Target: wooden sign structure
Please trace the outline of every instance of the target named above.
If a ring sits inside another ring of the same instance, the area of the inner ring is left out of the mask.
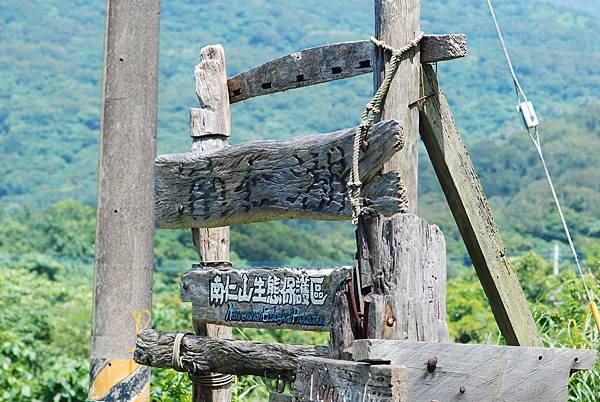
[[[199,320],[222,325],[267,328],[280,328],[319,331],[329,331],[332,324],[334,309],[333,303],[337,290],[345,285],[351,274],[352,267],[331,269],[256,268],[240,270],[224,266],[205,268],[200,265],[184,274],[181,281],[181,301],[192,302],[192,316]]]
[[[223,47],[204,47],[196,71],[196,90],[202,107],[190,109],[190,131],[195,143],[191,153],[159,156],[155,161],[156,191],[155,217],[164,228],[192,228],[194,243],[204,261],[182,276],[181,299],[190,303],[197,335],[166,333],[150,330],[139,333],[134,359],[140,364],[189,372],[192,380],[235,375],[257,375],[293,383],[295,395],[272,394],[271,401],[342,401],[519,400],[565,401],[569,373],[594,366],[596,351],[449,344],[445,314],[445,244],[442,231],[415,215],[398,213],[414,210],[416,197],[415,146],[416,114],[422,137],[501,330],[510,345],[541,345],[521,287],[505,256],[501,239],[465,148],[461,142],[431,66],[410,60],[432,63],[466,55],[465,35],[424,36],[420,45],[401,62],[398,72],[410,76],[411,90],[404,92],[400,83],[394,84],[383,120],[371,127],[361,151],[359,163],[364,208],[359,216],[356,236],[358,247],[356,267],[321,269],[267,268],[237,269],[228,264],[228,225],[288,218],[339,220],[351,218],[348,184],[353,141],[357,128],[285,141],[257,141],[231,146],[225,145],[230,132],[229,104],[254,97],[372,72],[378,77],[388,57],[369,41],[332,44],[287,55],[226,80]],[[274,344],[217,339],[233,326],[331,331],[330,347]],[[226,381],[194,383],[194,401],[228,399]],[[418,28],[418,9],[406,10],[407,27],[377,25],[383,39]],[[375,2],[378,17],[398,15],[398,2]],[[411,99],[414,75],[422,74],[421,98]],[[551,386],[529,386],[529,378],[541,384],[552,382]],[[400,160],[406,161],[405,169],[398,167]]]

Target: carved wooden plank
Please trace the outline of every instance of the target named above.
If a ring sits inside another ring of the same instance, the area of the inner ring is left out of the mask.
[[[181,340],[180,356],[183,370],[191,373],[214,372],[237,375],[254,375],[276,379],[280,376],[285,380],[292,380],[296,374],[297,366],[299,357],[304,356],[326,357],[329,349],[325,346],[293,345],[247,341],[238,341],[191,335],[187,335]],[[177,333],[165,333],[154,330],[147,330],[140,333],[137,338],[136,347],[133,358],[137,363],[148,366],[160,368],[174,368],[172,363],[173,345]]]
[[[369,40],[338,43],[303,50],[268,62],[228,79],[229,96],[231,104],[254,97],[346,78],[373,72],[375,45]],[[426,35],[421,42],[421,63],[431,63],[465,57],[467,50],[467,43],[465,35],[456,34],[446,35]]]
[[[541,346],[536,326],[516,274],[506,256],[506,252],[496,224],[468,153],[458,133],[446,99],[439,89],[435,73],[431,65],[423,65],[424,83],[423,93],[429,96],[424,102],[420,112],[420,133],[453,215],[472,260],[480,281],[489,300],[494,316],[503,335],[509,345],[534,346]]]
[[[268,328],[285,328],[323,331],[327,331],[331,328],[334,309],[335,293],[350,275],[351,267],[331,269],[257,268],[241,270],[225,266],[212,268],[196,267],[184,274],[181,280],[181,300],[192,302],[192,312],[194,319],[230,326],[238,326]]]
[[[406,366],[409,372],[408,381],[409,401],[429,401],[433,400],[446,401],[566,401],[568,377],[571,370],[587,369],[593,367],[597,354],[595,350],[556,349],[466,344],[447,344],[404,341],[360,340],[354,343],[353,356],[355,360],[378,362],[384,361],[396,365]],[[435,368],[427,365],[434,357],[436,361]]]
[[[171,228],[188,227],[215,227],[268,220],[291,218],[314,219],[351,219],[351,207],[347,195],[347,184],[351,164],[352,144],[356,127],[324,135],[316,135],[285,141],[256,141],[228,147],[217,151],[164,155],[158,157],[155,162],[155,215],[161,227]],[[373,125],[368,137],[369,143],[360,158],[360,170],[368,205],[388,215],[404,211],[406,206],[403,199],[404,189],[397,172],[378,177],[382,165],[403,146],[402,128],[398,122],[390,120]]]
[[[296,379],[294,383],[294,396],[293,401],[297,402],[320,401],[351,401],[406,402],[408,393],[407,387],[408,383],[408,370],[404,367],[384,365],[377,365],[311,357],[301,357],[299,361]]]

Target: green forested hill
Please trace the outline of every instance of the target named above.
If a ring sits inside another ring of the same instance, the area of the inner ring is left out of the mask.
[[[102,52],[103,2],[44,0],[5,0],[0,5],[0,152],[0,201],[4,207],[16,204],[41,209],[59,200],[71,198],[94,204]],[[373,32],[372,0],[342,0],[334,2],[307,0],[300,2],[254,0],[192,2],[180,0],[163,1],[161,12],[161,63],[158,136],[159,153],[188,149],[187,108],[195,105],[192,71],[202,45],[219,42],[225,46],[230,74],[235,73],[271,58],[306,47],[337,41],[366,38]],[[595,39],[600,33],[600,22],[585,13],[542,3],[511,0],[497,3],[497,11],[515,58],[517,69],[543,117],[547,119],[565,114],[591,102],[600,90],[600,50]],[[463,32],[469,36],[470,53],[467,59],[441,65],[441,78],[464,136],[469,139],[504,137],[506,129],[516,122],[513,112],[514,97],[484,0],[424,0],[422,6],[423,29],[430,33]],[[326,131],[356,124],[362,107],[372,91],[370,77],[361,77],[342,82],[249,101],[233,107],[233,140],[237,142],[259,138],[286,138],[295,134]]]

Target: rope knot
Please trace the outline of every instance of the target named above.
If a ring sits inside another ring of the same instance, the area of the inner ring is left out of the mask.
[[[352,220],[356,225],[362,206],[362,201],[360,196],[362,184],[359,179],[359,160],[361,147],[365,142],[364,137],[375,120],[375,116],[380,115],[392,80],[396,73],[402,56],[405,52],[418,45],[425,33],[420,32],[415,38],[400,49],[396,49],[373,37],[369,39],[378,47],[390,52],[392,54],[389,65],[386,69],[384,77],[381,84],[372,98],[366,105],[361,117],[359,128],[354,135],[353,151],[352,156],[352,167],[348,184],[349,190],[349,196],[352,207]]]

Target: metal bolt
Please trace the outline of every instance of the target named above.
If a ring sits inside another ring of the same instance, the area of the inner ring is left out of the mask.
[[[460,390],[459,388],[460,393],[465,393],[465,388],[464,386],[460,386]]]
[[[429,373],[433,373],[435,371],[437,364],[437,357],[432,357],[428,359],[427,364],[427,370]]]

